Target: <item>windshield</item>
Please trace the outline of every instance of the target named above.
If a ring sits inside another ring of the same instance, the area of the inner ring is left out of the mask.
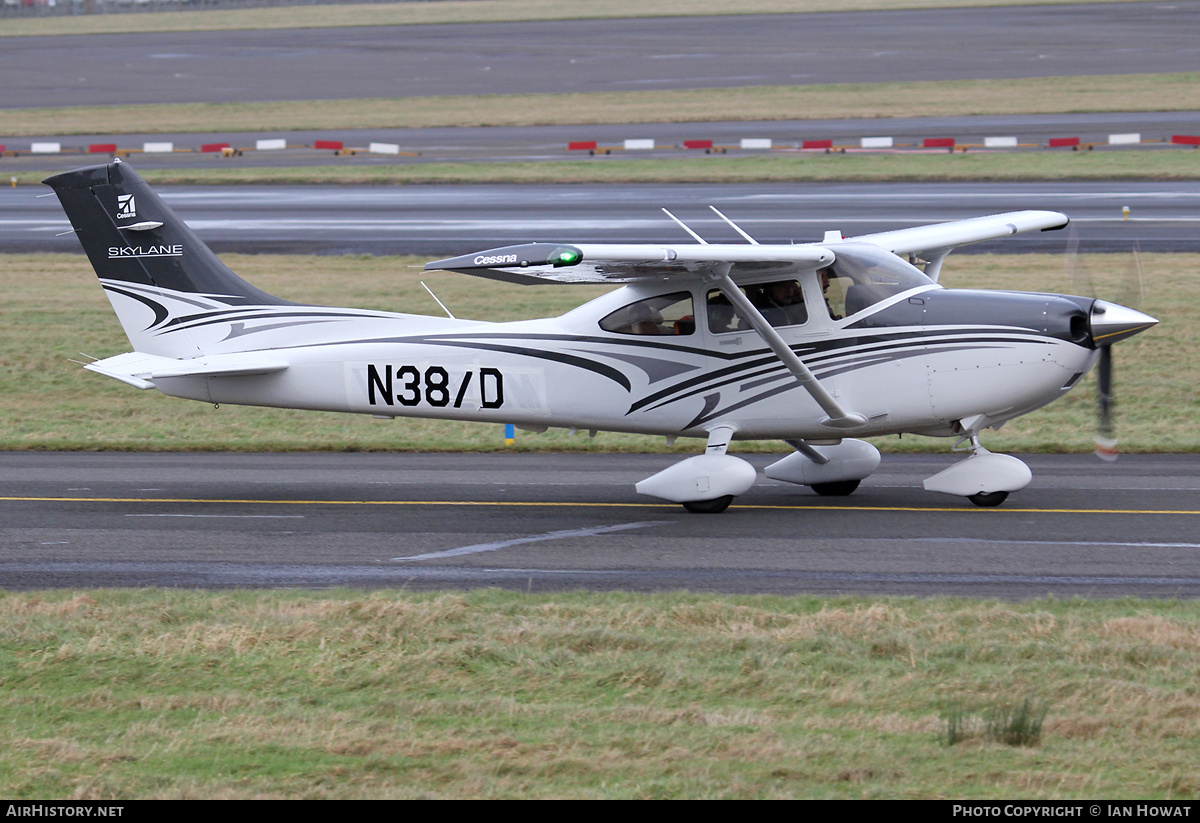
[[[895,255],[878,247],[865,244],[840,244],[832,247],[837,260],[830,266],[818,271],[831,317],[839,319],[858,313],[887,298],[916,287],[934,285],[932,281],[918,269]]]

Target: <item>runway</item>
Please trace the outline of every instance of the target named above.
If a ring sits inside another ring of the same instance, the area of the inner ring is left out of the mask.
[[[1199,596],[1200,456],[1126,456],[1109,465],[1091,456],[1029,455],[1034,483],[998,509],[979,509],[961,499],[925,492],[919,482],[956,459],[948,455],[885,456],[882,467],[851,498],[822,498],[804,489],[763,479],[722,515],[696,515],[634,494],[632,483],[680,459],[673,455],[183,454],[3,453],[0,464],[0,585],[12,589],[106,586],[503,588],[526,590],[688,590],[737,593],[953,595],[1021,599],[1034,597]],[[759,469],[776,458],[752,456]]]
[[[1100,75],[1191,71],[1200,53],[1194,34],[1200,27],[1200,2],[1183,2],[908,10],[816,14],[677,17],[509,23],[6,38],[0,57],[5,107],[336,99],[749,87],[765,85]]]
[[[1056,209],[1071,217],[1081,251],[1128,253],[1136,242],[1143,251],[1200,251],[1200,194],[1193,182],[1164,182],[831,184],[453,185],[378,187],[307,186],[161,187],[162,196],[216,252],[415,254],[435,258],[521,242],[628,242],[677,244],[693,242],[660,211],[666,207],[712,242],[744,242],[707,207],[712,204],[764,243],[818,242],[827,230],[838,230],[847,236],[1023,209]],[[81,252],[57,200],[25,187],[0,190],[0,246],[9,251]],[[1064,252],[1068,239],[1066,231],[1027,234],[972,246],[959,252]]]

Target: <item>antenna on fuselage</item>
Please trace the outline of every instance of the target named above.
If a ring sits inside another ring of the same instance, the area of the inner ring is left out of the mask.
[[[446,313],[450,319],[456,319],[455,317],[430,288],[426,285],[424,281],[420,281],[421,284],[435,301]]]
[[[740,227],[716,208],[717,207],[711,205],[708,207],[725,222],[742,236],[746,240],[751,244],[756,245],[760,245],[757,241]]]

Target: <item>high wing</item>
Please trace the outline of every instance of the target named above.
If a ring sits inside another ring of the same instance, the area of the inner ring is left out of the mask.
[[[924,272],[936,282],[942,261],[955,247],[1009,236],[1017,233],[1036,230],[1051,231],[1064,228],[1070,222],[1066,215],[1050,211],[1026,210],[858,236],[846,240],[870,243],[897,254],[922,258],[929,262]]]
[[[898,254],[918,254],[951,249],[960,246],[1009,236],[1016,233],[1035,230],[1050,231],[1064,228],[1069,221],[1066,215],[1057,212],[1026,210],[903,229],[848,238],[858,242],[868,242]]]
[[[780,245],[704,244],[676,246],[644,244],[566,244],[534,243],[502,247],[427,263],[424,269],[453,271],[519,284],[549,283],[624,283],[705,274],[728,266],[733,279],[756,274],[819,268],[833,262],[840,236],[826,238],[825,244]],[[1066,227],[1069,218],[1059,212],[1027,210],[846,238],[845,241],[866,242],[896,254],[923,258],[933,265],[925,271],[936,281],[941,259],[956,247],[1035,230],[1049,231]]]
[[[819,245],[767,245],[715,244],[672,246],[659,245],[579,244],[532,243],[498,248],[427,263],[424,269],[453,271],[519,284],[532,284],[549,282],[614,284],[697,276],[726,271],[734,278],[756,274],[816,269],[834,262],[834,253]]]

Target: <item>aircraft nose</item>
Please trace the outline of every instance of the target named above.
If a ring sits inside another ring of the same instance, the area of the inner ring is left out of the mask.
[[[1092,308],[1090,318],[1090,331],[1093,344],[1097,346],[1106,346],[1132,336],[1152,327],[1158,323],[1157,319],[1136,310],[1127,307],[1101,300],[1096,300]]]

